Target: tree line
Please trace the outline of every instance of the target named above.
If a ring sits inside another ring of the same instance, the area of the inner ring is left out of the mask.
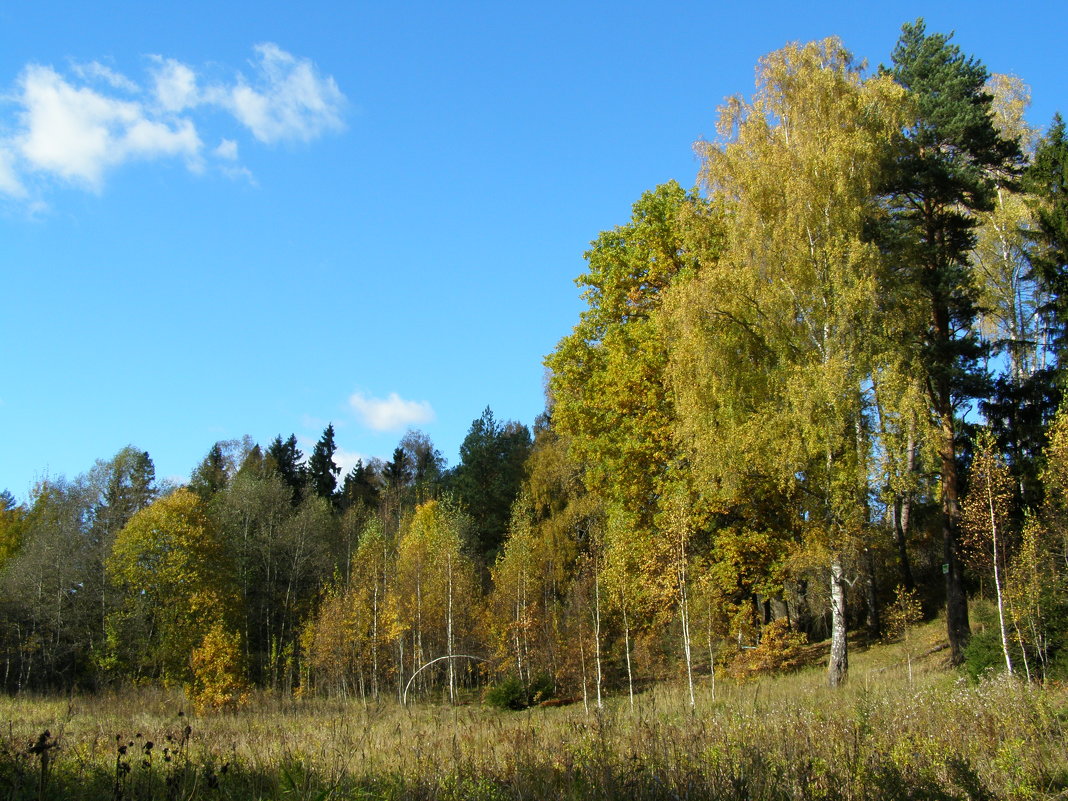
[[[602,691],[674,675],[688,678],[730,662],[742,670],[749,654],[789,633],[831,638],[827,680],[837,686],[848,676],[848,629],[881,637],[892,622],[944,610],[951,661],[977,660],[1039,680],[1068,670],[1068,529],[1068,417],[1061,416],[1068,263],[1068,140],[1059,115],[1043,134],[1027,124],[1028,88],[1017,78],[994,75],[920,20],[905,25],[887,66],[868,72],[836,38],[788,46],[760,59],[753,96],[729,98],[720,111],[717,140],[698,143],[700,185],[689,191],[672,181],[641,195],[628,222],[600,235],[585,255],[588,269],[578,280],[588,307],[547,360],[547,410],[532,426],[497,422],[489,410],[473,423],[451,471],[424,433],[409,431],[388,461],[373,461],[340,478],[330,426],[305,461],[295,440],[217,443],[181,489],[157,487],[148,454],[129,448],[75,481],[43,481],[25,508],[7,499],[0,523],[0,641],[7,689],[138,680],[182,681],[219,705],[251,686],[369,696],[439,693],[452,699],[463,685],[509,675],[528,697],[552,691],[600,703]],[[975,628],[968,598],[989,598],[994,617]]]

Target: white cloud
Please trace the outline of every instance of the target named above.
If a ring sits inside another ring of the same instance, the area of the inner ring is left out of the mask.
[[[153,55],[144,87],[97,61],[72,65],[65,76],[49,66],[27,64],[8,98],[16,109],[14,120],[0,119],[0,129],[10,131],[6,138],[0,137],[0,193],[40,207],[31,177],[56,178],[100,192],[108,171],[132,160],[181,159],[194,173],[204,169],[204,148],[198,128],[198,112],[212,108],[225,111],[264,144],[288,140],[309,141],[329,131],[343,128],[342,114],[346,101],[332,77],[321,75],[309,59],[296,57],[271,43],[256,45],[251,78],[238,74],[229,82],[207,82],[191,67],[171,58]],[[211,153],[220,161],[212,167],[221,174],[255,183],[252,173],[238,163],[238,141],[222,136]]]
[[[51,68],[32,65],[24,71],[19,83],[21,93],[18,99],[24,110],[20,113],[21,131],[14,140],[19,153],[31,169],[56,175],[70,181],[81,182],[96,190],[100,189],[105,170],[131,159],[184,156],[191,165],[195,165],[201,144],[193,123],[186,119],[172,123],[149,118],[143,106],[135,102],[108,97],[88,88],[73,86]]]
[[[101,81],[115,89],[134,94],[138,93],[140,89],[137,84],[125,76],[96,61],[85,64],[77,64],[73,66],[74,73],[79,77],[88,82]]]
[[[369,463],[369,457],[363,454],[338,447],[335,451],[333,459],[339,468],[338,480],[339,488],[345,476],[353,470],[358,462],[362,461],[365,466]]]
[[[388,431],[402,429],[410,425],[432,422],[435,418],[435,414],[429,402],[404,400],[395,392],[384,399],[369,397],[357,391],[349,399],[350,405],[365,424],[374,431]]]
[[[25,188],[15,172],[14,163],[14,155],[0,143],[0,192],[17,198],[22,198],[26,196]]]
[[[259,79],[257,87],[250,86],[241,75],[236,85],[221,94],[217,89],[211,93],[212,98],[229,109],[240,122],[248,127],[256,138],[266,143],[288,140],[311,140],[326,132],[343,128],[341,113],[346,100],[331,76],[321,77],[310,60],[297,58],[272,43],[265,43],[255,47],[258,59],[254,64]]]
[[[213,152],[216,156],[222,159],[232,161],[237,160],[238,156],[238,145],[236,141],[223,138]]]
[[[153,72],[153,91],[156,101],[162,109],[172,112],[179,112],[195,106],[200,102],[196,75],[191,68],[174,59],[165,59],[160,56],[152,56],[158,66]]]

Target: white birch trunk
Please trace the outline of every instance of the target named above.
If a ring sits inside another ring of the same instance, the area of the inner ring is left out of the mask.
[[[846,616],[846,603],[845,582],[840,554],[836,553],[832,556],[830,585],[832,622],[832,640],[828,668],[828,683],[833,687],[839,686],[845,682],[848,672],[848,662]]]

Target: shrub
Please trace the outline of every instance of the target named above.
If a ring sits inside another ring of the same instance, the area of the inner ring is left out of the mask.
[[[199,647],[192,652],[191,663],[194,679],[186,690],[198,713],[234,709],[247,703],[249,689],[244,680],[241,668],[239,635],[234,631],[225,629],[221,623],[215,623],[208,631]]]
[[[989,672],[997,673],[1005,670],[1005,659],[999,631],[995,628],[988,628],[973,634],[964,650],[964,667],[971,679],[975,682]],[[1016,643],[1010,639],[1009,651],[1015,665],[1022,673],[1023,667],[1022,656]]]
[[[530,704],[537,704],[550,699],[554,696],[555,685],[551,676],[546,673],[541,673],[533,677],[529,685],[527,693],[528,699]]]
[[[762,675],[792,671],[804,665],[804,647],[807,643],[806,634],[791,629],[789,622],[783,618],[772,622],[763,628],[760,644],[754,648],[739,654],[731,663],[729,671],[733,677],[744,680],[752,679]]]
[[[484,701],[487,705],[501,709],[521,710],[528,706],[527,694],[522,681],[516,676],[509,676],[486,689],[484,696]]]

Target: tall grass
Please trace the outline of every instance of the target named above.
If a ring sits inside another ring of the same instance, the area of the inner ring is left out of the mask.
[[[1037,687],[1000,675],[975,684],[941,665],[945,652],[922,655],[936,638],[929,628],[912,645],[913,678],[910,683],[902,644],[854,654],[850,683],[837,691],[826,688],[820,668],[746,684],[717,683],[715,699],[708,684],[699,688],[695,713],[682,686],[659,685],[642,694],[632,711],[624,699],[613,699],[603,710],[586,712],[582,704],[505,713],[474,703],[457,707],[311,699],[296,701],[264,697],[243,712],[199,718],[180,714],[185,701],[178,695],[145,688],[110,696],[2,699],[0,713],[8,723],[0,756],[0,798],[447,799],[671,799],[1068,798],[1068,695],[1062,687]],[[60,747],[50,751],[43,780],[40,757],[30,749],[46,728]]]

